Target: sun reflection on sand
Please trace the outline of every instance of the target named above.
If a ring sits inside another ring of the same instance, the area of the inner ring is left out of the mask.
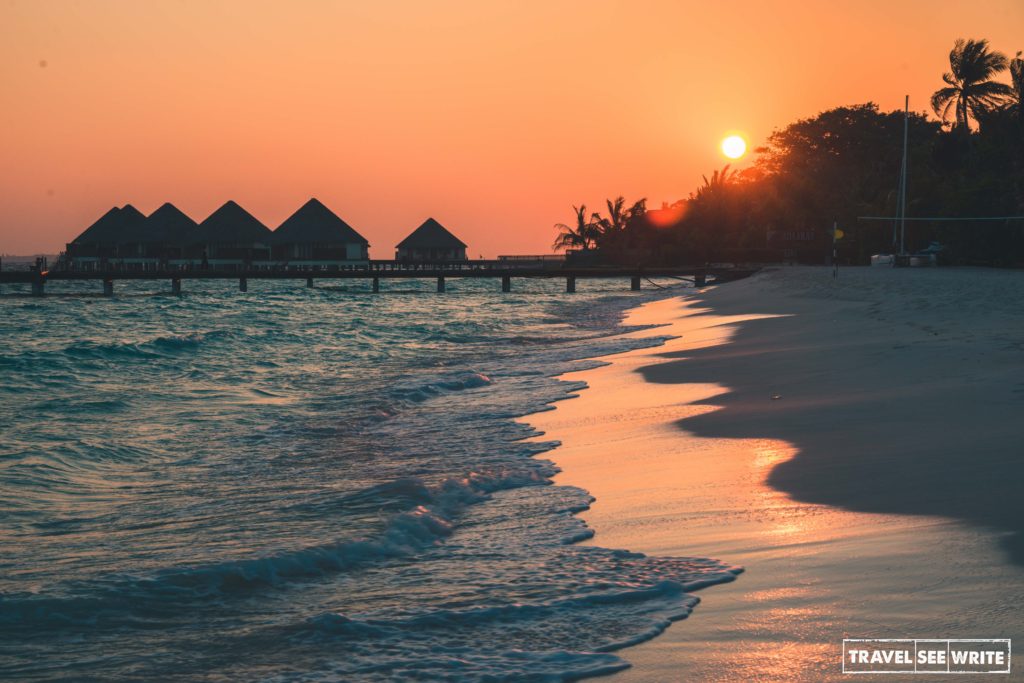
[[[754,458],[753,465],[760,471],[767,471],[780,462],[790,459],[795,453],[795,449],[784,442],[765,440],[759,442],[752,450]]]
[[[726,343],[733,337],[736,323],[770,316],[716,316],[698,306],[670,298],[634,310],[625,322],[639,325],[662,324],[650,333],[679,337],[658,349],[646,349],[608,358],[612,365],[570,375],[589,384],[578,400],[558,403],[556,410],[523,418],[563,445],[546,455],[564,470],[555,482],[583,487],[598,499],[582,516],[598,533],[590,543],[664,555],[713,557],[747,567],[735,583],[706,590],[692,620],[643,645],[623,653],[636,667],[616,675],[619,682],[685,680],[726,681],[805,681],[842,680],[838,665],[842,637],[890,637],[906,627],[907,614],[942,613],[949,601],[937,597],[923,604],[914,569],[926,549],[940,538],[969,546],[974,535],[950,535],[949,522],[929,518],[863,513],[796,501],[765,483],[772,470],[799,454],[794,444],[769,438],[741,439],[687,434],[687,420],[719,411],[730,401],[729,388],[718,384],[648,383],[637,370],[686,358],[694,350]],[[797,401],[765,391],[764,400],[780,410],[801,409]],[[892,584],[883,597],[875,589],[882,575]],[[955,591],[955,585],[942,584],[937,590]]]

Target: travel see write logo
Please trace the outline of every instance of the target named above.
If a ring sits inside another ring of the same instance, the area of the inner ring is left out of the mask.
[[[900,674],[914,673],[949,674],[977,674],[981,673],[1010,674],[1011,644],[1010,639],[843,639],[843,673]]]

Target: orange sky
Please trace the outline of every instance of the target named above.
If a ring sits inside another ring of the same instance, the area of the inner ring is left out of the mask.
[[[0,252],[56,251],[112,205],[130,202],[146,213],[169,200],[199,221],[227,199],[235,199],[273,229],[311,195],[318,197],[370,240],[372,257],[390,258],[396,242],[428,216],[434,216],[468,242],[471,256],[550,252],[554,221],[570,221],[573,202],[597,206],[606,196],[647,197],[652,205],[685,197],[706,173],[724,164],[717,145],[726,131],[743,130],[757,146],[772,129],[829,107],[874,100],[884,108],[900,108],[906,92],[914,109],[926,109],[956,37],[985,37],[1009,56],[1024,47],[1023,0],[848,0],[824,2],[694,2],[423,1],[292,2],[0,0]]]

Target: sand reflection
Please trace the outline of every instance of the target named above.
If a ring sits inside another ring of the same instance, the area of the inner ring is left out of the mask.
[[[765,483],[773,469],[798,455],[795,445],[776,439],[702,438],[686,433],[687,420],[719,412],[729,388],[714,384],[650,384],[636,370],[685,358],[688,351],[728,342],[736,323],[765,316],[717,316],[677,299],[650,303],[631,313],[628,324],[674,323],[646,333],[680,337],[661,349],[636,351],[610,358],[612,365],[569,376],[589,383],[577,400],[560,402],[555,410],[525,419],[563,445],[548,456],[564,469],[557,482],[587,488],[598,500],[583,516],[598,533],[591,543],[655,554],[712,557],[747,568],[735,583],[707,589],[694,615],[659,638],[622,653],[635,667],[616,676],[625,681],[805,681],[840,680],[841,640],[845,637],[943,636],[948,637],[1012,637],[1004,632],[1016,621],[966,617],[965,612],[991,613],[1004,603],[1006,586],[1024,597],[1019,569],[986,560],[998,554],[996,538],[939,518],[854,512],[823,505],[796,501]],[[782,405],[787,399],[765,393],[764,400]],[[957,567],[948,563],[949,552],[960,558]],[[963,589],[970,571],[971,590]]]

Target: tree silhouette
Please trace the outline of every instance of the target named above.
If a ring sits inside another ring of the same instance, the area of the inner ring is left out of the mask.
[[[987,40],[960,40],[949,55],[951,71],[943,76],[946,87],[934,94],[932,105],[947,125],[920,112],[882,111],[872,102],[833,108],[773,131],[750,166],[738,171],[728,165],[703,178],[704,183],[679,200],[647,214],[645,200],[629,205],[622,196],[607,200],[602,212],[587,216],[584,207],[577,208],[577,227],[562,226],[556,246],[585,246],[594,250],[585,260],[594,264],[679,264],[794,261],[820,264],[833,250],[831,227],[837,223],[846,233],[838,248],[841,261],[868,264],[871,255],[891,248],[894,229],[891,220],[861,220],[865,217],[896,215],[899,170],[902,166],[905,129],[910,170],[906,205],[911,216],[953,218],[932,223],[927,218],[906,226],[906,245],[912,251],[941,242],[944,262],[1024,267],[1024,220],[979,221],[969,217],[1024,216],[1024,52],[1010,59],[990,49]],[[991,80],[1008,68],[1010,85]]]
[[[965,40],[961,38],[957,40],[949,56],[951,71],[943,74],[943,81],[948,85],[934,93],[931,102],[934,111],[944,122],[949,121],[951,111],[954,115],[954,128],[966,135],[969,131],[969,120],[1003,105],[1013,96],[1013,89],[1006,84],[991,80],[993,76],[1007,68],[1008,60],[1004,54],[990,50],[987,40]]]
[[[598,213],[595,213],[596,222],[599,228],[601,237],[608,238],[623,231],[625,228],[628,217],[625,207],[625,200],[622,195],[613,200],[610,199],[606,200],[606,204],[608,212],[608,216],[602,216]]]
[[[730,165],[726,165],[721,171],[715,170],[709,180],[707,176],[702,176],[704,184],[695,191],[694,199],[699,200],[714,200],[715,198],[720,197],[728,186],[735,181],[736,172],[730,170]]]
[[[625,232],[631,221],[646,213],[646,199],[641,199],[635,202],[627,208],[623,195],[613,199],[606,200],[608,215],[603,217],[599,212],[594,214],[595,224],[598,231],[597,242],[608,242],[614,240]]]
[[[1009,66],[1011,77],[1013,94],[1011,96],[1012,102],[1015,106],[1017,115],[1019,121],[1024,122],[1024,59],[1022,59],[1022,52],[1018,51],[1014,59],[1010,61]]]
[[[628,249],[633,241],[633,233],[639,221],[643,219],[646,214],[646,199],[642,198],[627,207],[625,198],[621,196],[606,200],[608,215],[604,216],[596,212],[593,215],[595,234],[595,246],[610,253],[621,254],[624,250]]]
[[[575,227],[560,222],[554,226],[560,232],[553,245],[553,250],[568,249],[588,249],[593,246],[596,235],[596,214],[588,218],[586,214],[586,206],[582,204],[578,207],[573,206],[576,216]]]

